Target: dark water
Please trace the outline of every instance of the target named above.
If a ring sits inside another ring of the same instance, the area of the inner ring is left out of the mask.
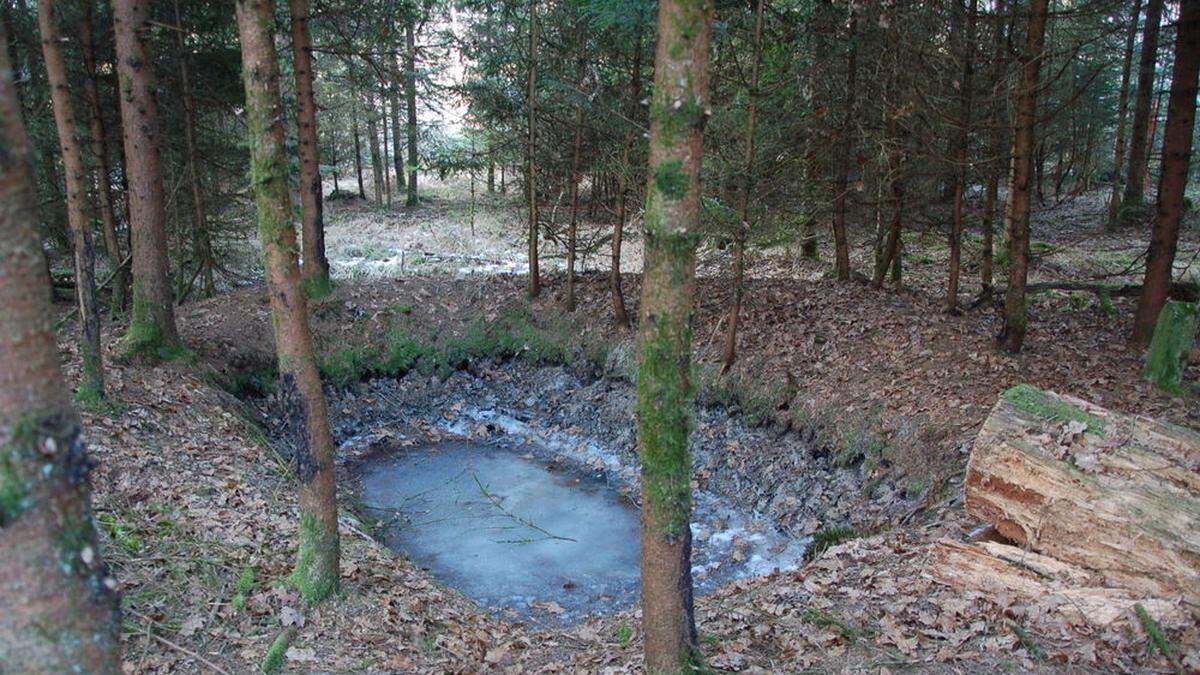
[[[388,546],[430,570],[441,582],[459,589],[486,608],[512,608],[521,616],[553,622],[570,621],[635,603],[639,592],[640,531],[638,510],[604,482],[579,478],[554,470],[535,458],[502,448],[465,442],[445,442],[432,447],[409,449],[373,461],[361,470],[362,499],[375,516],[387,522],[383,537]]]

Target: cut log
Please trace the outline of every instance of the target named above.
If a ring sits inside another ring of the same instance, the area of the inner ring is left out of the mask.
[[[1020,384],[1004,393],[985,422],[972,449],[965,481],[966,512],[994,526],[1001,535],[1017,546],[1098,574],[1103,586],[1122,588],[1157,597],[1181,597],[1192,603],[1200,602],[1200,439],[1198,432],[1148,418],[1118,414],[1078,399]]]

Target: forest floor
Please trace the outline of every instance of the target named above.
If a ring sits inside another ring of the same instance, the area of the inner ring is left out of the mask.
[[[710,668],[754,672],[834,671],[1161,670],[1200,668],[1200,634],[1194,621],[1161,625],[1173,654],[1159,652],[1131,611],[1104,627],[1073,613],[1036,611],[1013,596],[956,592],[930,574],[936,541],[961,540],[976,526],[962,511],[962,475],[974,435],[1001,391],[1022,381],[1106,406],[1200,428],[1200,398],[1168,396],[1140,380],[1140,360],[1126,343],[1135,300],[1087,293],[1040,293],[1031,299],[1031,331],[1024,354],[1008,357],[991,347],[998,325],[994,302],[952,316],[943,312],[940,288],[946,252],[938,234],[917,232],[905,243],[905,288],[877,290],[827,279],[827,265],[773,250],[752,255],[739,367],[723,378],[714,369],[730,290],[722,278],[727,253],[706,250],[701,257],[696,332],[701,404],[698,436],[736,425],[720,444],[698,451],[697,485],[735,496],[797,538],[834,526],[851,526],[862,536],[831,547],[802,568],[738,581],[697,599],[697,622]],[[284,628],[299,629],[284,664],[296,672],[641,672],[637,609],[592,619],[571,628],[541,629],[492,615],[373,540],[345,494],[343,525],[343,592],[311,611],[285,586],[297,522],[294,491],[280,447],[271,443],[256,409],[228,392],[253,393],[273,360],[268,302],[259,284],[179,307],[180,330],[197,358],[156,367],[111,366],[112,405],[84,412],[87,434],[99,466],[94,478],[96,512],[125,597],[126,666],[131,672],[252,671]],[[520,212],[504,200],[481,200],[472,240],[468,211],[450,195],[412,211],[384,215],[354,200],[330,204],[328,238],[339,287],[310,311],[326,372],[348,385],[331,392],[335,419],[349,435],[356,411],[379,406],[381,395],[358,356],[385,351],[399,333],[447,352],[481,325],[503,325],[523,342],[516,359],[474,358],[463,371],[448,360],[411,372],[394,384],[411,399],[425,397],[428,415],[486,395],[529,410],[549,428],[572,428],[631,454],[630,332],[613,327],[606,278],[599,270],[583,275],[577,313],[562,312],[563,278],[550,274],[540,300],[525,302],[523,276],[490,273],[520,269]],[[1047,209],[1035,221],[1036,279],[1084,280],[1121,271],[1145,246],[1134,234],[1096,231],[1098,196]],[[1194,226],[1186,232],[1181,259],[1194,258],[1200,238]],[[625,275],[626,301],[636,310],[638,278]],[[639,266],[636,237],[628,249],[630,269]],[[974,278],[964,289],[964,306],[978,287]],[[403,250],[404,264],[388,262]]]

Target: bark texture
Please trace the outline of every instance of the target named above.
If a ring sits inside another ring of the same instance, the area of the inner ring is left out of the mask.
[[[1142,291],[1135,318],[1133,338],[1144,343],[1150,340],[1160,312],[1168,296],[1178,244],[1180,224],[1185,211],[1185,191],[1188,181],[1196,109],[1197,79],[1200,72],[1200,0],[1183,0],[1181,17],[1176,31],[1175,63],[1163,144],[1163,158],[1154,223],[1148,253]]]
[[[541,292],[538,250],[539,238],[538,194],[536,182],[536,106],[537,84],[537,49],[538,33],[536,0],[529,0],[529,11],[527,97],[526,191],[528,213],[527,230],[528,262],[528,276],[527,295],[531,298],[536,298]]]
[[[180,74],[181,101],[184,114],[184,129],[186,158],[193,208],[193,263],[197,267],[191,283],[198,277],[201,279],[202,293],[205,298],[215,294],[213,272],[214,262],[204,199],[195,134],[196,122],[195,102],[191,85],[190,63],[185,42],[179,0],[174,3],[176,25],[180,28],[176,33]],[[191,287],[190,282],[187,289],[181,289],[178,297],[186,297]]]
[[[997,343],[1006,351],[1017,354],[1022,348],[1027,330],[1026,288],[1028,271],[1029,223],[1034,176],[1035,131],[1040,68],[1043,55],[1049,0],[1031,0],[1026,44],[1021,57],[1021,74],[1016,95],[1012,155],[1012,172],[1009,191],[1007,221],[1010,268],[1004,308],[1004,324]]]
[[[79,311],[79,347],[82,371],[79,392],[81,399],[94,400],[104,397],[104,377],[99,310],[96,294],[92,226],[88,213],[88,176],[78,138],[65,58],[53,0],[41,0],[38,4],[38,21],[44,60],[61,155],[66,177],[67,214],[73,250],[76,298]]]
[[[676,673],[691,670],[697,656],[690,561],[691,463],[688,439],[691,430],[695,388],[690,373],[695,266],[701,195],[700,175],[704,126],[708,116],[708,65],[714,7],[711,0],[663,0],[659,5],[654,89],[650,112],[649,170],[645,219],[645,265],[638,331],[637,416],[638,446],[642,464],[642,601],[645,667],[649,673]]]
[[[158,115],[152,62],[143,40],[143,34],[148,28],[150,3],[146,0],[113,0],[114,23],[129,201],[129,216],[132,235],[132,315],[129,329],[125,338],[124,351],[129,356],[141,355],[155,359],[169,358],[179,352],[179,341],[173,310],[174,298],[168,276],[167,241],[165,227],[165,207],[159,141]]]
[[[1126,212],[1132,216],[1144,202],[1144,183],[1148,162],[1148,148],[1151,112],[1158,48],[1159,27],[1162,14],[1163,0],[1148,0],[1146,10],[1135,97],[1133,122],[1131,127],[1128,171],[1122,201],[1126,208]]]
[[[321,601],[339,588],[339,550],[332,442],[325,399],[316,362],[296,250],[296,234],[292,221],[282,109],[279,91],[279,68],[272,33],[273,2],[269,0],[237,0],[236,9],[242,51],[252,173],[259,232],[263,245],[263,261],[269,287],[280,374],[280,391],[291,411],[297,437],[296,472],[299,483],[300,537],[297,563],[290,579],[309,603]]]
[[[1126,143],[1126,122],[1127,118],[1132,58],[1142,4],[1141,0],[1136,0],[1126,37],[1122,66],[1122,74],[1119,95],[1113,166],[1113,183],[1107,218],[1109,226],[1116,225],[1119,211],[1122,185],[1121,177],[1124,166]]]
[[[1005,391],[984,424],[973,446],[965,480],[966,512],[993,525],[1000,535],[1019,547],[1096,572],[1107,585],[1161,597],[1183,596],[1193,603],[1200,599],[1200,478],[1186,463],[1200,452],[1200,433],[1148,418],[1118,414],[1074,398],[1046,392],[1025,384]]]
[[[302,274],[307,292],[316,297],[327,294],[331,288],[329,264],[325,251],[323,209],[323,194],[320,170],[318,122],[315,98],[311,31],[310,26],[311,0],[289,0],[293,56],[297,103],[297,129],[300,178],[302,257]]]
[[[0,307],[4,307],[4,320],[0,322],[0,561],[0,661],[6,672],[120,672],[119,597],[100,553],[91,514],[89,475],[92,465],[81,439],[79,419],[69,404],[50,319],[49,297],[28,169],[28,145],[11,71],[4,31],[0,28]]]
[[[418,126],[416,102],[416,63],[415,18],[411,11],[407,12],[405,27],[406,51],[405,93],[407,116],[408,176],[406,186],[406,206],[415,207],[419,202],[418,187],[418,167],[419,163],[418,142]]]

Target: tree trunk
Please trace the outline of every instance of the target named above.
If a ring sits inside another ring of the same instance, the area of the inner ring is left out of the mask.
[[[1006,99],[1008,90],[1004,77],[1007,54],[1007,26],[1012,23],[996,20],[995,27],[991,81],[998,91],[990,98],[988,119],[992,129],[988,139],[988,153],[991,159],[982,225],[982,247],[980,261],[981,299],[989,299],[993,296],[994,280],[994,239],[996,215],[1000,206],[998,190],[1001,178],[1008,165],[1004,142],[1005,106],[1001,106],[1002,99]],[[1001,0],[995,6],[996,17],[1003,16],[1007,10],[1005,2]]]
[[[382,132],[382,143],[380,157],[380,163],[383,179],[386,206],[390,209],[393,204],[391,177],[391,171],[388,165],[389,139],[389,119],[386,93],[381,85],[379,101],[382,111],[381,115],[377,109],[372,112],[380,115],[378,117]]]
[[[99,90],[92,20],[93,4],[87,2],[80,26],[81,47],[84,63],[85,76],[83,84],[85,98],[87,102],[91,139],[91,150],[97,162],[97,198],[106,253],[113,276],[111,284],[111,310],[113,314],[122,313],[127,305],[130,284],[129,266],[125,264],[117,232],[117,222],[115,201],[112,192],[107,133]]]
[[[392,65],[393,69],[389,90],[389,105],[391,112],[393,166],[396,176],[397,189],[407,189],[407,180],[405,174],[404,150],[402,138],[402,132],[401,111],[398,93],[401,87],[401,73],[397,56]]]
[[[1158,49],[1159,26],[1162,14],[1163,0],[1147,0],[1146,11],[1134,104],[1134,115],[1130,135],[1130,145],[1127,177],[1121,203],[1132,209],[1131,216],[1144,202],[1144,177],[1148,166],[1147,143]]]
[[[213,271],[214,264],[209,236],[195,141],[195,104],[190,81],[190,68],[184,38],[179,0],[174,1],[175,22],[179,30],[175,31],[180,72],[180,91],[184,120],[185,154],[191,192],[194,222],[192,236],[193,262],[197,267],[197,277],[201,279],[203,296],[208,298],[215,294]],[[180,297],[186,293],[181,290]]]
[[[628,214],[629,193],[635,169],[631,159],[636,137],[632,120],[640,119],[643,40],[641,16],[639,13],[630,87],[630,97],[627,105],[629,118],[626,122],[626,128],[622,151],[621,169],[619,176],[617,217],[613,232],[610,274],[609,281],[614,313],[614,319],[617,325],[624,328],[629,326],[629,318],[623,295],[621,272],[621,259],[624,231]]]
[[[1185,208],[1185,190],[1188,179],[1196,108],[1197,78],[1200,67],[1200,0],[1183,0],[1175,47],[1175,63],[1164,138],[1162,170],[1159,182],[1156,213],[1147,259],[1142,293],[1135,317],[1133,338],[1141,343],[1149,341],[1166,298],[1171,281],[1181,222]]]
[[[1191,604],[1200,599],[1200,515],[1200,478],[1186,463],[1200,452],[1200,433],[1145,417],[1123,415],[1071,397],[1046,392],[1024,384],[1004,392],[975,439],[965,478],[965,505],[968,515],[993,525],[998,534],[1024,550],[1039,553],[1098,573],[1105,584],[1160,597],[1183,597]]]
[[[0,445],[5,451],[0,467],[0,614],[0,652],[7,672],[120,672],[120,612],[116,584],[101,556],[91,514],[88,475],[92,466],[82,442],[80,421],[71,406],[59,363],[36,217],[28,171],[29,149],[10,67],[5,31],[0,28],[0,146],[6,150],[0,153],[0,307],[4,307],[4,320],[0,322]]]
[[[352,106],[352,124],[354,144],[354,160],[358,189],[358,194],[360,199],[365,199],[365,193],[363,175],[361,144],[361,137],[357,113],[358,106],[356,104]]]
[[[326,403],[314,354],[305,297],[302,289],[288,184],[282,104],[279,93],[279,69],[271,28],[274,6],[272,0],[237,0],[236,9],[242,52],[252,170],[259,232],[264,250],[263,260],[269,287],[280,373],[280,391],[283,402],[299,417],[304,429],[297,430],[296,474],[299,481],[300,539],[296,568],[288,579],[309,603],[318,602],[337,590],[339,579],[339,543],[335,494],[333,445],[327,417]]]
[[[297,109],[296,116],[300,180],[302,257],[302,275],[306,291],[312,297],[322,297],[332,290],[329,265],[326,255],[323,210],[323,193],[320,169],[318,120],[314,88],[312,41],[310,25],[311,0],[289,0]]]
[[[573,312],[576,307],[576,280],[575,276],[578,220],[579,208],[579,189],[582,178],[580,171],[583,140],[584,120],[584,110],[582,99],[575,103],[575,123],[571,170],[571,211],[568,229],[567,250],[566,311]],[[579,90],[583,88],[586,64],[581,56],[578,60],[577,82]]]
[[[526,184],[528,215],[527,229],[528,251],[528,277],[527,295],[531,298],[536,298],[540,293],[540,278],[538,253],[539,231],[536,177],[535,154],[536,142],[537,46],[537,0],[529,0],[529,15],[527,97],[527,107]]]
[[[416,101],[416,64],[415,17],[411,14],[414,10],[410,8],[406,13],[405,33],[406,45],[406,55],[405,92],[407,112],[408,178],[406,185],[406,207],[416,207],[419,201],[418,188],[418,167],[419,163],[418,146],[418,125]]]
[[[976,47],[976,29],[978,0],[970,0],[967,10],[967,15],[961,86],[961,113],[958,122],[961,126],[955,153],[955,178],[952,225],[949,240],[950,255],[946,303],[948,312],[957,314],[961,257],[961,242],[965,216],[965,193],[968,177],[968,154],[971,130],[971,108],[973,104],[972,80]]]
[[[368,108],[367,124],[368,128],[368,141],[370,145],[370,158],[373,177],[373,195],[376,207],[383,206],[383,191],[385,184],[382,163],[379,152],[379,134],[376,119],[376,112],[372,97],[367,98]]]
[[[79,347],[82,374],[78,393],[81,400],[97,400],[105,397],[100,322],[96,297],[94,265],[95,258],[87,200],[87,173],[78,139],[68,80],[68,70],[62,50],[62,41],[57,23],[54,0],[41,0],[38,4],[38,23],[41,35],[42,49],[63,166],[65,170],[68,219],[74,254],[75,287],[79,312]]]
[[[638,336],[637,411],[638,445],[642,466],[642,605],[645,670],[652,673],[689,672],[699,663],[694,615],[690,555],[691,457],[688,445],[694,402],[694,386],[691,379],[691,341],[695,288],[695,251],[699,239],[700,179],[704,124],[707,118],[709,48],[714,10],[713,1],[660,0],[649,148],[649,173],[645,221],[646,253]]]
[[[129,199],[129,217],[132,236],[132,318],[122,349],[126,357],[141,356],[155,360],[176,357],[181,351],[173,310],[174,298],[168,274],[166,219],[159,140],[158,116],[152,60],[145,47],[143,36],[149,25],[149,4],[141,0],[112,0],[119,81]]]
[[[1010,353],[1018,353],[1022,348],[1027,328],[1026,287],[1028,271],[1029,227],[1032,181],[1034,172],[1033,159],[1037,105],[1036,100],[1048,12],[1048,0],[1031,0],[1026,46],[1021,56],[1021,73],[1015,105],[1014,138],[1012,147],[1013,167],[1007,220],[1010,269],[1005,301],[1004,324],[997,343]]]
[[[857,3],[852,0],[849,4],[847,69],[845,110],[840,132],[841,146],[837,161],[837,174],[835,180],[834,213],[832,226],[835,246],[835,270],[839,281],[849,281],[851,276],[849,256],[849,246],[846,231],[846,215],[848,192],[848,180],[851,157],[855,144],[852,139],[855,120],[858,46],[857,35],[858,24]]]
[[[757,106],[761,52],[763,0],[756,0],[754,16],[754,29],[751,48],[751,63],[742,171],[743,177],[739,198],[738,219],[734,235],[733,284],[732,300],[729,312],[722,364],[722,372],[728,371],[734,364],[737,354],[737,335],[745,289],[744,279],[746,242],[750,228],[750,201],[754,183],[755,139],[757,120]]]

